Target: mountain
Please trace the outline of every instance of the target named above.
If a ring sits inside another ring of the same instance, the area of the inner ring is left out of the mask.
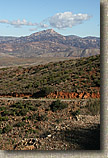
[[[1,53],[4,54],[19,57],[85,57],[95,55],[100,53],[100,38],[96,37],[90,37],[92,36],[82,38],[74,35],[64,36],[56,32],[52,29],[47,29],[49,30],[46,30],[34,33],[29,36],[21,37],[6,37],[0,36],[0,55]]]
[[[16,38],[17,40],[17,37],[5,36],[0,36],[0,43],[10,42],[15,40]]]

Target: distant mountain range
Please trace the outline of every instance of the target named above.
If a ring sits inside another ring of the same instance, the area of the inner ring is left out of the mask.
[[[100,38],[98,37],[94,37],[90,36],[82,38],[74,35],[64,36],[56,32],[52,29],[47,29],[49,30],[46,30],[34,33],[29,36],[21,37],[6,37],[0,36],[0,56],[4,56],[27,57],[86,57],[98,54],[100,53]]]

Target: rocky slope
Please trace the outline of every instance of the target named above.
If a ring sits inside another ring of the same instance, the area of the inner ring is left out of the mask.
[[[10,100],[6,101],[5,99],[0,101],[0,133],[1,137],[0,142],[0,149],[3,150],[100,150],[100,118],[99,114],[100,100],[96,99],[97,100],[73,100],[69,102],[61,102],[58,108],[54,112],[50,106],[55,103],[51,101],[36,101],[26,100],[18,101]],[[67,105],[61,108],[60,109],[61,105]],[[57,103],[59,101],[56,101],[56,105]]]
[[[100,38],[96,37],[87,37],[83,38],[76,36],[73,35],[69,36],[64,36],[56,32],[52,29],[48,29],[43,31],[34,33],[29,36],[21,37],[17,38],[11,37],[0,37],[0,53],[4,53],[10,55],[21,57],[34,57],[32,56],[39,57],[85,57],[98,54],[100,53]]]
[[[99,55],[89,57],[49,63],[44,65],[21,67],[8,67],[0,69],[0,96],[4,97],[0,99],[0,149],[3,150],[100,150],[100,55]],[[13,96],[13,98],[5,98],[5,97]],[[21,98],[15,98],[16,97],[23,97]],[[71,98],[68,100],[66,99]]]
[[[24,97],[32,97],[37,98],[41,97],[56,98],[64,98],[68,99],[77,98],[83,99],[81,98],[99,98],[100,96],[100,55],[95,55],[97,56],[93,56],[85,58],[76,59],[64,61],[42,65],[26,67],[26,68],[22,67],[2,68],[0,70],[0,96],[5,96]]]

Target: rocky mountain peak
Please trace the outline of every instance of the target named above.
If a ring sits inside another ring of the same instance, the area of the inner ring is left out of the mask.
[[[56,32],[52,29],[48,29],[43,31],[46,31],[44,32],[51,33],[58,33]]]
[[[45,35],[50,35],[54,36],[61,35],[52,29],[48,29],[46,30],[45,30],[38,32],[32,34],[31,36],[36,36],[43,35],[47,36]]]

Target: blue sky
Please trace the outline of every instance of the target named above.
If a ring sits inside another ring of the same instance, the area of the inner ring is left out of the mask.
[[[24,36],[32,34],[32,33],[51,28],[60,33],[64,35],[75,35],[83,37],[88,36],[100,36],[100,1],[98,0],[2,0],[4,1],[0,1],[0,36]]]

